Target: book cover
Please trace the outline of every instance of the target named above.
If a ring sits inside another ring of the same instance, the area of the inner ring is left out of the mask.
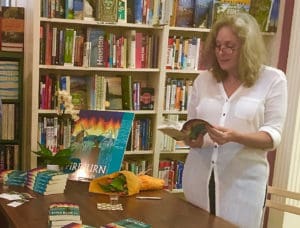
[[[75,171],[69,175],[69,179],[74,180],[89,180],[99,176],[112,173],[120,170],[126,146],[131,129],[134,116],[134,113],[126,112],[103,111],[87,110],[80,110],[79,115],[80,119],[75,124],[72,136],[72,143],[71,147],[73,147],[75,151],[73,155],[75,160],[66,170],[70,172]],[[80,163],[78,160],[79,157]]]
[[[162,125],[158,126],[158,130],[178,141],[180,141],[186,139],[186,138],[195,139],[197,138],[199,134],[205,135],[207,133],[206,126],[211,124],[201,119],[191,119],[183,123],[171,121],[165,121]]]
[[[217,20],[224,15],[236,14],[241,12],[248,13],[250,9],[250,0],[221,0],[217,1],[214,1],[214,12],[213,21],[215,21]],[[254,1],[251,1],[251,5],[252,3]]]
[[[83,18],[83,9],[84,3],[83,5],[83,0],[73,0],[73,5],[74,15],[74,19],[77,19],[82,20]]]
[[[270,14],[269,19],[267,26],[267,31],[270,32],[275,32],[277,31],[278,21],[279,14],[280,0],[273,0],[273,2],[272,9]]]
[[[193,16],[195,3],[194,0],[179,0],[178,3],[176,11],[176,21],[175,25],[179,27],[193,27]]]
[[[152,87],[141,87],[140,98],[140,109],[143,110],[154,110],[154,88]]]
[[[127,0],[119,0],[118,3],[118,22],[121,23],[127,23]]]
[[[99,21],[106,23],[116,23],[118,19],[118,0],[103,0],[101,1],[97,1],[96,4],[96,20]]]
[[[87,41],[90,42],[90,58],[89,63],[91,67],[104,67],[105,65],[104,51],[105,51],[104,47],[105,37],[105,32],[102,30],[98,28],[94,28],[90,27],[87,30]]]
[[[113,222],[99,227],[102,228],[149,228],[153,227],[151,225],[136,219],[132,218],[127,218],[119,221]]]
[[[70,77],[70,93],[72,97],[72,104],[74,105],[74,109],[80,110],[81,109],[87,109],[87,99],[88,93],[87,89],[88,81],[87,83],[88,77],[78,77],[74,76],[76,77]]]
[[[257,21],[259,25],[262,32],[268,31],[267,30],[267,25],[269,17],[272,7],[272,1],[274,0],[251,0],[251,4],[250,7],[249,12]]]
[[[106,101],[108,101],[108,105],[107,109],[114,110],[122,110],[122,102],[123,98],[121,80],[121,76],[111,76],[107,77],[106,78],[107,83],[106,94]]]
[[[195,0],[194,17],[193,16],[194,27],[197,27],[210,28],[212,23],[213,7],[213,0]]]
[[[23,52],[24,42],[24,8],[22,7],[10,7],[2,6],[1,30],[1,50],[4,51]]]
[[[66,220],[79,221],[81,220],[80,215],[80,210],[79,205],[75,203],[65,202],[52,202],[54,203],[50,203],[48,211],[48,217],[49,221],[55,221],[59,220],[61,221]]]

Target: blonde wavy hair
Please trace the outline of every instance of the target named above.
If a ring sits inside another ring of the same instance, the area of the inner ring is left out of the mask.
[[[251,87],[255,83],[259,76],[259,71],[262,65],[266,63],[266,49],[262,34],[256,20],[250,14],[244,13],[240,13],[235,15],[228,15],[224,16],[215,22],[206,40],[204,54],[204,58],[206,58],[209,63],[212,72],[214,76],[218,82],[222,81],[223,79],[227,77],[227,72],[223,71],[220,67],[217,61],[215,53],[216,42],[216,38],[219,31],[222,27],[227,26],[231,28],[235,34],[240,40],[241,44],[238,68],[239,78],[244,84],[247,87]]]

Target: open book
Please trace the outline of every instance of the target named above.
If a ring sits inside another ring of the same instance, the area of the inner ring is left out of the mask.
[[[197,138],[199,134],[206,135],[207,131],[206,127],[211,125],[209,123],[204,120],[200,119],[191,119],[185,122],[165,121],[162,125],[158,126],[158,130],[178,141],[184,140],[188,138],[192,139],[196,139]]]

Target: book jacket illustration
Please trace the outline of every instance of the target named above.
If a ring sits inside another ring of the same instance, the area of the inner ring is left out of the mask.
[[[70,171],[69,179],[74,180],[88,181],[97,177],[115,172],[120,170],[124,154],[134,118],[134,113],[128,112],[100,111],[92,110],[80,110],[79,115],[79,119],[75,124],[72,134],[71,145],[75,152],[73,155],[74,158],[72,163],[68,166],[67,171]]]

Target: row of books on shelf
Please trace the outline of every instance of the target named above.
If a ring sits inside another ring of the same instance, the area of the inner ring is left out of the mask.
[[[19,163],[19,145],[13,144],[0,144],[0,172],[1,170],[12,169],[18,169]]]
[[[158,63],[159,38],[157,35],[133,30],[129,31],[113,32],[96,27],[89,27],[86,29],[81,29],[69,27],[62,28],[50,23],[46,22],[40,26],[40,64],[51,65],[80,66],[86,67],[131,68],[157,68]]]
[[[24,46],[24,8],[22,7],[18,7],[2,6],[0,12],[0,22],[1,20],[0,27],[0,47],[1,51],[18,52],[23,52]]]
[[[195,27],[210,28],[214,22],[225,14],[236,14],[242,12],[249,13],[255,17],[261,27],[261,31],[266,32],[274,32],[277,30],[278,16],[280,0],[270,0],[266,1],[254,0],[189,0],[173,0],[172,11],[170,14],[171,16],[169,25],[173,26],[184,27]]]
[[[184,162],[180,160],[164,159],[166,160],[160,160],[159,162],[159,166],[158,177],[164,180],[165,186],[164,184],[164,189],[172,190],[177,189],[182,189],[182,176],[184,168]]]
[[[40,143],[50,149],[54,153],[58,151],[59,149],[66,148],[70,147],[71,139],[72,123],[70,119],[68,118],[60,118],[59,120],[58,116],[51,117],[43,116],[39,116],[38,127],[38,138]]]
[[[15,61],[11,61],[1,60],[0,63],[0,96],[2,100],[15,100],[19,98],[19,70],[19,62]]]
[[[0,139],[5,140],[14,140],[17,138],[17,134],[16,123],[18,120],[18,116],[19,112],[18,112],[16,104],[12,103],[4,103],[6,104],[2,104],[2,117],[0,118],[1,122],[1,126]]]
[[[140,118],[140,117],[134,119],[131,132],[127,145],[127,150],[132,151],[147,150],[151,150],[152,148],[153,123],[151,118]]]
[[[70,147],[72,130],[72,121],[68,118],[60,118],[57,116],[40,116],[39,118],[38,127],[39,125],[38,132],[39,142],[54,152],[54,153],[60,149]],[[139,118],[133,120],[131,132],[127,145],[126,149],[130,151],[151,150],[152,148],[152,137],[153,131],[152,122],[151,118]]]
[[[122,165],[121,170],[125,170],[130,171],[137,175],[141,173],[148,173],[146,172],[152,169],[152,164],[149,160],[143,159],[132,159],[125,157],[122,163]]]
[[[172,1],[153,0],[147,0],[143,1],[139,0],[119,0],[99,1],[77,0],[41,0],[41,17],[73,19],[93,21],[98,21],[102,23],[131,23],[155,25],[168,24],[169,20],[170,6],[171,8]]]
[[[168,39],[168,43],[167,62],[165,67],[166,69],[187,70],[202,70],[206,68],[202,59],[202,55],[204,44],[199,37],[195,37],[189,38],[181,36],[170,36]]]
[[[193,84],[193,80],[192,79],[188,79],[178,78],[168,77],[166,81],[165,90],[165,94],[164,107],[166,111],[174,110],[177,111],[183,111],[187,110],[188,101],[191,94]]]
[[[154,92],[154,88],[147,85],[147,81],[143,80],[139,80],[133,81],[132,76],[130,75],[101,75],[95,74],[92,76],[87,75],[82,77],[74,76],[63,76],[52,74],[46,74],[41,76],[40,85],[39,107],[42,109],[59,109],[59,106],[57,98],[57,90],[66,90],[72,97],[72,101],[74,108],[78,110],[82,109],[101,110],[154,110],[154,101],[155,97]]]

